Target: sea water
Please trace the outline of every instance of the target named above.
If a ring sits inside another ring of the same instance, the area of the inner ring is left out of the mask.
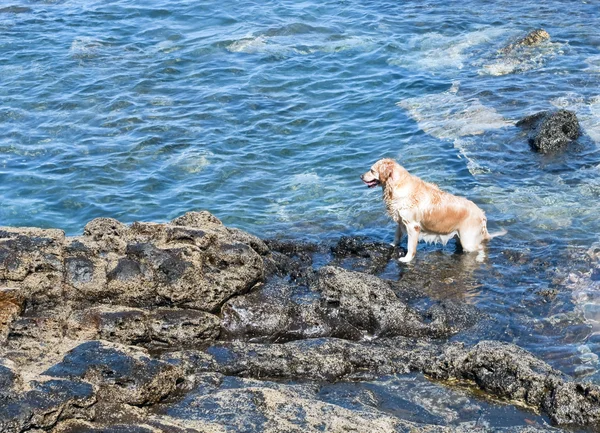
[[[454,252],[453,246],[420,246],[414,265],[390,265],[385,277],[430,281],[428,297],[451,298],[477,305],[491,320],[465,340],[492,338],[517,343],[568,374],[599,383],[600,309],[594,247],[600,239],[600,35],[600,5],[595,1],[382,1],[144,1],[16,0],[0,3],[0,221],[1,225],[56,227],[76,236],[93,217],[112,217],[124,221],[167,221],[191,210],[209,210],[225,223],[264,237],[333,242],[344,234],[391,242],[394,228],[384,211],[380,193],[363,185],[358,176],[381,157],[394,157],[411,172],[478,203],[487,213],[491,232],[503,226],[509,234],[490,243],[484,264]],[[532,152],[516,121],[532,113],[559,108],[576,111],[584,135],[564,153],[544,156]],[[544,28],[552,38],[534,47],[503,55],[499,50],[535,28]]]

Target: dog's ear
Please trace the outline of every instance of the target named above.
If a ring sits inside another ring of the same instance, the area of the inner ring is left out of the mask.
[[[390,179],[393,181],[397,181],[399,178],[399,174],[396,169],[396,165],[392,160],[387,160],[382,163],[379,169],[379,178],[380,182],[385,183]]]

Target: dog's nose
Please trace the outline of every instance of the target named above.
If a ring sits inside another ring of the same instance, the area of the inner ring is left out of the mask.
[[[364,180],[364,174],[362,175],[360,175],[360,179],[363,180]]]

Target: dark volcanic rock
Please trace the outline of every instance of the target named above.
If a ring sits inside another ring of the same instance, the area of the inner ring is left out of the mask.
[[[95,416],[94,407],[96,400],[93,385],[83,382],[57,379],[42,382],[34,381],[28,384],[29,391],[23,392],[14,391],[9,395],[0,396],[0,431],[8,433],[14,433],[38,429],[50,429],[59,421],[72,418],[91,419]],[[0,370],[0,381],[3,381],[4,373]]]
[[[14,320],[10,326],[6,343],[0,349],[5,356],[20,364],[36,363],[50,356],[59,355],[64,348],[61,344],[63,342],[68,310],[32,310],[25,315]]]
[[[271,250],[271,255],[265,259],[265,272],[269,276],[289,277],[290,281],[298,285],[303,285],[308,286],[313,284],[315,280],[315,273],[312,267],[314,255],[322,252],[322,248],[317,244],[301,242],[293,242],[277,240],[269,240],[265,242]]]
[[[521,48],[528,47],[536,46],[545,41],[550,39],[550,35],[545,30],[540,28],[531,31],[524,36],[509,44],[503,48],[498,51],[503,54],[508,54],[512,52]]]
[[[4,342],[8,335],[10,326],[14,320],[18,317],[23,310],[24,304],[24,297],[21,289],[0,287],[0,342]]]
[[[4,359],[0,358],[0,400],[6,399],[16,394],[22,386],[22,381],[20,376],[14,367],[14,363],[9,360]]]
[[[191,212],[166,224],[134,223],[130,227],[110,218],[95,219],[86,225],[83,236],[66,238],[60,230],[0,229],[0,357],[0,431],[116,432],[268,431],[452,431],[445,427],[417,424],[375,406],[334,404],[321,398],[318,388],[340,380],[348,381],[417,372],[448,383],[460,382],[493,396],[544,411],[555,423],[599,428],[600,391],[596,385],[573,382],[524,350],[509,344],[486,341],[469,348],[445,339],[482,321],[483,314],[464,302],[426,300],[425,293],[435,293],[430,269],[402,276],[400,281],[385,280],[373,275],[384,271],[396,251],[389,246],[358,238],[342,238],[335,246],[263,240],[240,230],[228,228],[208,212]],[[315,381],[301,384],[267,382],[264,377],[287,381]]]
[[[25,299],[32,304],[45,304],[56,305],[62,298],[63,263],[63,255],[64,231],[52,229],[47,230],[34,228],[11,228],[5,227],[0,229],[0,285],[8,287],[21,289]]]
[[[580,133],[579,123],[574,112],[566,110],[560,110],[553,112],[542,112],[526,117],[515,124],[529,132],[529,143],[535,151],[542,153],[550,153],[562,150],[571,142],[579,137]]]
[[[85,310],[73,312],[69,318],[66,328],[69,338],[91,340],[100,338],[109,341],[125,344],[132,344],[150,347],[167,347],[171,349],[199,345],[207,341],[212,341],[218,338],[220,330],[220,321],[217,316],[202,311],[170,308],[162,308],[151,310],[118,306],[102,305]]]
[[[107,425],[95,425],[95,424],[79,420],[71,420],[60,425],[52,431],[55,433],[156,433],[160,430],[155,429],[150,426],[127,424],[120,424],[105,426]]]
[[[263,278],[262,258],[249,246],[239,242],[223,227],[212,223],[211,227],[204,230],[193,227],[140,223],[136,223],[120,238],[126,245],[123,252],[119,250],[108,253],[106,265],[106,285],[100,284],[88,290],[81,290],[73,280],[66,281],[74,287],[77,299],[95,299],[105,302],[109,301],[136,307],[165,305],[212,311],[218,308],[227,298],[246,291]]]
[[[484,341],[469,349],[455,345],[450,346],[432,363],[427,362],[417,367],[434,378],[472,381],[481,389],[493,395],[512,401],[517,401],[529,406],[542,410],[558,425],[593,426],[600,429],[600,388],[596,385],[572,382],[565,376],[523,349],[511,344],[492,341]]]
[[[220,321],[218,317],[212,314],[201,311],[191,310],[162,308],[149,312],[148,317],[150,334],[153,346],[158,346],[171,349],[175,347],[187,347],[200,345],[204,343],[216,340],[219,335],[220,329]]]
[[[371,275],[349,271],[337,267],[327,266],[319,270],[319,280],[318,287],[321,293],[325,304],[332,308],[338,309],[340,317],[356,328],[371,335],[381,336],[436,337],[448,336],[452,334],[475,324],[481,317],[474,307],[464,304],[454,304],[448,303],[445,307],[437,305],[427,314],[431,320],[427,320],[398,297],[394,291],[394,283],[379,278]],[[447,309],[452,309],[452,314],[447,314]]]
[[[177,358],[189,372],[200,371],[215,371],[223,374],[255,378],[261,378],[335,381],[345,379],[376,377],[382,375],[407,373],[411,371],[415,359],[435,359],[435,345],[428,344],[421,347],[410,340],[400,339],[374,342],[353,342],[342,339],[328,338],[321,338],[293,341],[282,344],[259,344],[236,342],[211,346],[206,352],[189,351],[165,357],[171,362],[175,362]]]
[[[332,253],[335,259],[334,263],[341,265],[350,264],[343,267],[350,267],[354,270],[375,274],[383,271],[393,257],[395,252],[395,248],[389,244],[378,242],[371,242],[363,238],[351,237],[343,236],[336,245],[332,247]]]
[[[228,377],[218,374],[211,373],[199,375],[196,390],[188,395],[183,401],[168,408],[164,411],[175,419],[211,422],[220,427],[219,431],[246,432],[246,433],[283,432],[303,433],[308,432],[357,432],[386,433],[396,431],[419,431],[417,424],[404,421],[372,408],[351,409],[319,400],[316,387],[311,385],[282,384],[273,382]],[[234,417],[231,412],[232,406],[237,408]]]
[[[4,228],[0,230],[0,284],[13,289],[20,289],[24,300],[30,305],[48,307],[58,306],[65,301],[114,303],[137,307],[174,306],[210,311],[216,310],[227,298],[246,291],[264,278],[262,255],[268,254],[268,247],[259,239],[240,230],[228,229],[209,213],[188,213],[168,224],[134,223],[130,228],[110,218],[101,218],[86,224],[83,236],[68,238],[59,230],[24,229]],[[188,222],[194,226],[178,225]]]
[[[272,283],[251,294],[235,298],[227,302],[222,309],[222,339],[240,339],[257,342],[280,342],[308,338],[325,337],[329,336],[357,340],[363,337],[363,333],[358,329],[339,316],[338,311],[323,305],[317,293],[306,291],[301,295],[295,294],[291,286],[280,283]]]
[[[308,338],[333,337],[355,340],[377,336],[417,336],[438,338],[450,335],[474,325],[481,319],[481,314],[472,306],[462,303],[445,302],[436,304],[423,315],[408,306],[394,291],[395,283],[381,279],[375,276],[346,270],[337,267],[327,266],[319,269],[313,289],[305,289],[280,283],[270,283],[256,292],[229,300],[222,309],[222,339],[241,339],[256,342],[281,342]]]
[[[242,343],[212,346],[204,355],[192,352],[182,353],[179,361],[190,371],[218,371],[224,374],[255,378],[300,379],[335,381],[343,379],[362,379],[391,374],[400,374],[414,371],[423,373],[433,378],[449,381],[462,381],[478,388],[493,396],[543,411],[557,424],[563,425],[600,427],[600,389],[597,385],[574,382],[528,352],[512,344],[489,341],[482,342],[469,349],[460,344],[437,345],[396,338],[377,342],[352,342],[335,339],[323,339],[296,341],[278,345],[265,345]]]
[[[178,380],[182,380],[182,371],[172,365],[150,358],[148,354],[136,348],[97,341],[91,341],[80,345],[68,353],[61,362],[48,369],[44,374],[48,376],[87,381],[99,387],[103,399],[113,402],[120,402],[135,405],[146,405],[155,403],[174,391]]]

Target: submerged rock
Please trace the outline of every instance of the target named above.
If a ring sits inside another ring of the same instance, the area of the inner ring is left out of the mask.
[[[579,137],[580,133],[579,123],[574,112],[566,110],[560,110],[553,112],[547,112],[545,111],[526,117],[515,124],[529,132],[529,143],[534,150],[541,153],[551,153],[563,150],[571,142]]]
[[[350,267],[354,270],[375,274],[383,271],[394,256],[395,252],[395,248],[389,244],[378,242],[371,242],[363,238],[344,236],[338,242],[331,250],[334,257],[334,263],[341,265],[345,264],[345,262],[349,262],[349,266],[343,267]]]

